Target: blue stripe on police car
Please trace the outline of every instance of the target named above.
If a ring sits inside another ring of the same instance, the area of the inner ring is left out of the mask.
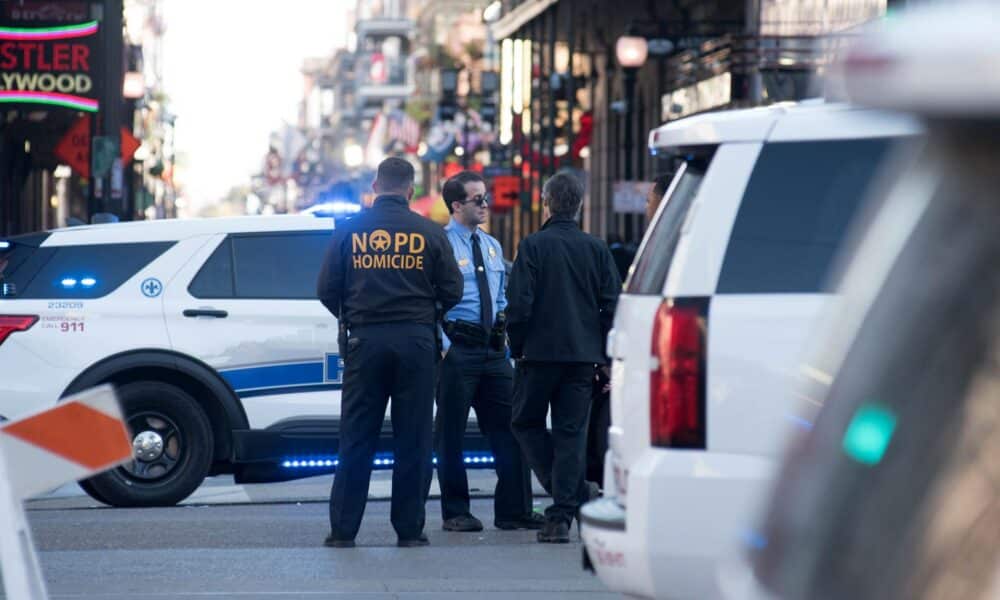
[[[221,370],[220,374],[239,395],[247,392],[268,391],[273,394],[288,392],[301,391],[305,387],[320,389],[340,389],[343,363],[338,354],[327,354],[322,361],[309,361],[289,363],[265,364]]]

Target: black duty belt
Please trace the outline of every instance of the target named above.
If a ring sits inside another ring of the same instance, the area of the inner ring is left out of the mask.
[[[486,347],[489,343],[490,337],[490,333],[483,328],[480,324],[474,322],[462,320],[455,320],[453,321],[445,321],[443,325],[444,332],[452,343],[464,346],[479,347]]]

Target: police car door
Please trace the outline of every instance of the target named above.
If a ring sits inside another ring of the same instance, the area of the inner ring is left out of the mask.
[[[242,400],[251,428],[264,428],[286,418],[304,416],[339,416],[341,367],[337,351],[337,321],[315,297],[316,279],[332,232],[328,230],[219,234],[199,252],[164,291],[167,327],[174,350],[199,359],[218,371]]]

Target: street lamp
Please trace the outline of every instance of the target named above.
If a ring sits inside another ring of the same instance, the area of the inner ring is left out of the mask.
[[[495,22],[499,19],[503,11],[502,1],[498,0],[495,0],[484,9],[482,17],[484,22],[488,24]]]
[[[633,176],[632,162],[633,158],[633,120],[635,100],[636,75],[638,70],[646,61],[648,54],[648,44],[644,37],[629,35],[624,35],[617,40],[616,47],[616,57],[624,72],[625,80],[625,102],[626,106],[625,119],[625,180],[631,180]]]
[[[347,145],[344,149],[344,164],[349,168],[356,168],[361,166],[364,162],[364,151],[362,147],[355,143]]]
[[[621,66],[627,68],[640,68],[646,61],[648,54],[648,44],[645,38],[639,36],[625,35],[618,39],[616,45],[616,57]]]

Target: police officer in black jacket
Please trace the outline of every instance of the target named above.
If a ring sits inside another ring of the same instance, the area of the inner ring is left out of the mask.
[[[613,257],[604,242],[581,231],[576,219],[582,204],[583,186],[574,176],[560,172],[547,181],[541,194],[548,218],[540,231],[525,238],[519,246],[508,291],[508,332],[513,356],[518,359],[512,427],[535,474],[554,500],[546,510],[546,524],[538,534],[539,542],[569,542],[569,528],[581,505],[590,495],[584,480],[588,421],[594,366],[605,361],[604,343],[612,322],[621,282]],[[551,434],[546,427],[546,414],[551,406]]]
[[[411,211],[408,204],[413,193],[414,169],[406,160],[390,157],[379,165],[373,188],[378,195],[372,208],[336,227],[318,282],[318,295],[322,303],[339,319],[347,335],[341,353],[345,362],[338,466],[330,498],[331,532],[324,544],[333,547],[353,547],[367,501],[373,458],[390,396],[394,449],[391,518],[401,548],[428,544],[424,531],[426,488],[432,470],[432,422],[436,364],[439,356],[436,333],[439,311],[451,309],[463,296],[463,280],[443,228]]]

